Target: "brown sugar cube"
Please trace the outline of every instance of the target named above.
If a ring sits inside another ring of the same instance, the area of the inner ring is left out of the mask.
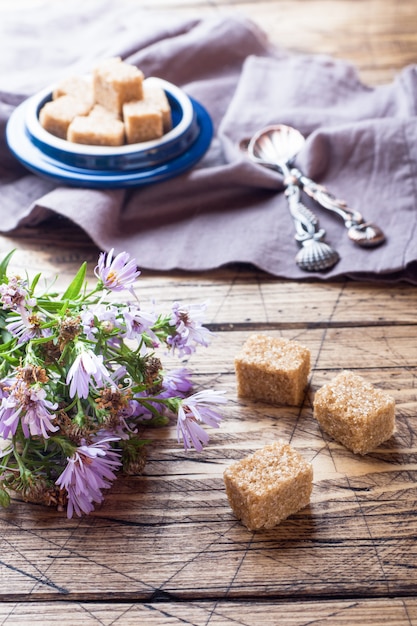
[[[171,108],[166,93],[160,86],[155,83],[151,77],[144,80],[143,85],[143,99],[148,102],[152,103],[162,112],[163,128],[163,132],[166,133],[172,129],[172,119]]]
[[[91,107],[90,103],[83,101],[79,101],[71,96],[63,96],[45,104],[40,111],[39,116],[40,123],[45,130],[58,137],[66,139],[68,127],[73,119],[77,116],[82,116],[87,115]]]
[[[363,455],[369,452],[391,437],[395,429],[395,399],[385,392],[376,388],[360,376],[348,371],[343,371],[316,392],[314,400],[314,416],[324,431],[354,453]]]
[[[256,400],[278,405],[301,405],[310,370],[310,351],[299,343],[281,338],[276,338],[256,333],[248,338],[241,351],[235,358],[235,367],[238,395]]]
[[[288,444],[282,441],[277,441],[234,463],[227,468],[224,473],[224,480],[227,496],[231,507],[237,518],[241,520],[249,530],[266,529],[274,527],[289,516],[295,513],[309,504],[312,490],[313,471],[311,463],[307,462],[301,455]]]
[[[159,138],[163,135],[163,120],[161,111],[153,104],[143,100],[129,103],[123,104],[123,117],[125,125],[126,139],[129,144],[152,140]]]
[[[107,118],[121,120],[121,115],[113,111],[111,111],[107,109],[101,105],[97,104],[95,104],[92,108],[89,114],[89,117],[100,118]]]
[[[119,114],[122,112],[123,104],[130,101],[141,100],[143,97],[143,89],[142,85],[144,77],[143,72],[136,67],[123,62],[120,58],[117,58],[104,61],[95,68],[93,74],[94,99],[96,104],[100,104],[106,108]]]
[[[62,80],[54,89],[52,95],[53,101],[63,96],[68,95],[73,97],[80,101],[87,102],[92,106],[94,101],[92,80],[85,77],[72,76]]]
[[[122,122],[110,116],[88,116],[84,117],[75,117],[68,128],[67,139],[72,142],[81,144],[105,146],[120,146],[124,144],[124,126]]]

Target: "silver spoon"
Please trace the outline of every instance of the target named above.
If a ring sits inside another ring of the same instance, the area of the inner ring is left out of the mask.
[[[337,198],[324,187],[306,176],[298,168],[291,167],[290,172],[297,180],[299,184],[306,193],[324,208],[342,217],[349,238],[357,245],[368,248],[377,246],[385,242],[385,236],[382,230],[374,223],[366,222],[361,213],[348,207],[346,202]],[[293,160],[305,143],[305,139],[301,133],[294,128],[284,125],[272,125],[263,129],[257,134],[258,140],[262,137],[267,137],[270,143],[277,151],[277,157],[281,158],[282,152],[286,145],[291,145],[294,150],[292,156]],[[268,152],[267,158],[274,159],[273,153]],[[280,147],[282,142],[284,148]]]
[[[301,247],[295,258],[297,265],[305,271],[322,271],[327,270],[334,266],[340,258],[337,252],[324,241],[325,231],[319,227],[318,218],[300,200],[301,189],[296,179],[291,173],[288,165],[298,151],[297,146],[290,142],[286,145],[282,142],[278,142],[278,145],[274,145],[269,136],[257,133],[251,140],[241,142],[240,148],[245,151],[251,159],[257,163],[276,170],[283,174],[284,178],[285,192],[288,202],[289,209],[295,226],[296,232],[295,238]]]

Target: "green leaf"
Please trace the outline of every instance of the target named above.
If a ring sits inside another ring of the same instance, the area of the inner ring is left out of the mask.
[[[31,284],[31,289],[32,293],[33,293],[38,282],[41,276],[41,273],[38,273],[34,278]]]
[[[11,258],[15,251],[15,249],[14,249],[8,253],[1,262],[0,265],[0,283],[4,282],[7,273],[7,269]]]
[[[0,334],[1,339],[0,342],[1,349],[3,346],[8,344],[11,343],[12,339],[12,335],[6,330],[2,328],[1,327]]]
[[[83,287],[86,275],[87,265],[85,261],[81,266],[76,275],[62,297],[63,300],[73,300],[77,298],[80,293],[82,287]]]
[[[0,506],[5,507],[5,508],[9,506],[10,502],[10,496],[7,491],[2,488],[0,488]]]
[[[165,426],[169,424],[170,422],[169,418],[167,416],[159,415],[149,419],[145,419],[144,424],[148,427],[152,427],[157,428]]]

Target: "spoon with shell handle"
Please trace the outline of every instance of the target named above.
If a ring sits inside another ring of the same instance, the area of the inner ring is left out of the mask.
[[[345,201],[337,198],[324,186],[316,183],[316,182],[303,174],[299,169],[292,167],[289,172],[296,178],[298,183],[306,194],[316,201],[322,207],[338,215],[343,219],[347,232],[348,237],[356,244],[361,247],[370,248],[378,246],[385,241],[385,236],[383,232],[376,224],[366,221],[360,212],[349,207]],[[271,125],[260,131],[261,134],[265,133],[270,138],[273,145],[279,146],[280,142],[284,141],[294,146],[297,150],[293,155],[293,160],[305,142],[305,137],[296,129],[286,125]]]
[[[280,172],[284,177],[285,192],[290,213],[296,230],[295,239],[301,247],[296,255],[295,260],[298,266],[305,271],[325,271],[334,266],[339,260],[339,254],[324,241],[325,233],[324,229],[320,228],[318,220],[314,213],[300,201],[301,189],[296,178],[290,172],[289,164],[295,156],[292,146],[288,145],[284,152],[283,145],[278,156],[275,149],[270,143],[270,139],[266,136],[257,134],[249,140],[244,140],[240,143],[240,147],[249,157],[252,161],[269,168]]]

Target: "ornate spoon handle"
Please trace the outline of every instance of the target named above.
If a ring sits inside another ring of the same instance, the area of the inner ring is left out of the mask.
[[[297,265],[305,271],[321,271],[329,269],[335,265],[339,259],[339,254],[324,242],[325,231],[319,228],[319,224],[315,215],[306,207],[300,202],[300,187],[289,179],[285,180],[286,188],[285,194],[287,198],[290,212],[295,226],[296,232],[295,239],[302,246],[295,258]]]
[[[365,221],[361,213],[348,207],[346,202],[337,198],[322,185],[316,183],[296,168],[292,168],[291,173],[297,180],[304,191],[319,204],[323,207],[339,215],[344,221],[345,226],[348,230],[348,237],[356,244],[363,247],[376,247],[385,241],[385,236],[381,229],[375,224]]]

